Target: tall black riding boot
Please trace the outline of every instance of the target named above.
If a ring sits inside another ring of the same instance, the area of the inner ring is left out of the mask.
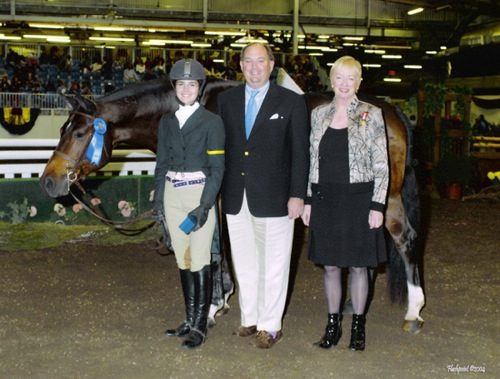
[[[195,294],[195,288],[193,272],[192,274],[189,269],[185,270],[179,269],[185,305],[186,319],[175,329],[168,329],[164,332],[166,336],[184,336],[188,334],[194,322]]]
[[[338,313],[332,314],[328,313],[328,321],[325,329],[325,333],[319,342],[314,344],[322,348],[327,349],[331,348],[332,346],[336,346],[342,335],[341,318]]]
[[[361,351],[365,349],[365,315],[360,315],[354,314],[352,317],[351,338],[349,348],[353,351]]]
[[[205,341],[207,333],[207,320],[211,297],[212,284],[211,283],[211,268],[209,264],[201,270],[197,272],[193,272],[195,287],[195,302],[194,321],[193,326],[188,334],[182,344],[183,347],[190,349],[197,347]]]

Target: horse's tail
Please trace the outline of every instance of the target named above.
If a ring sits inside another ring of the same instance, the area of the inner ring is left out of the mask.
[[[389,237],[389,270],[388,281],[390,296],[392,301],[401,303],[406,300],[407,294],[407,281],[414,283],[419,283],[418,265],[420,264],[421,249],[417,243],[420,229],[420,200],[418,190],[418,184],[415,171],[415,162],[413,156],[413,130],[412,125],[404,113],[397,107],[395,107],[399,117],[403,122],[405,126],[407,134],[407,153],[403,186],[401,190],[402,201],[406,217],[406,225],[403,231],[405,235],[406,245],[406,251],[403,258],[397,249],[395,243]],[[408,259],[407,265],[403,259]],[[408,268],[412,268],[409,273]],[[413,276],[408,279],[408,275]]]

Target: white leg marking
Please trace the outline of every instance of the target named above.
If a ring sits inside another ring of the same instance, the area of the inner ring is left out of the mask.
[[[425,304],[425,300],[422,288],[411,283],[407,282],[408,292],[408,308],[407,312],[405,316],[405,320],[411,321],[415,320],[424,321],[420,316],[420,311]]]

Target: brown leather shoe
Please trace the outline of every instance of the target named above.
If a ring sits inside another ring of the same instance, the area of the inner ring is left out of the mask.
[[[257,333],[256,340],[256,345],[258,348],[267,349],[271,348],[272,346],[280,341],[283,335],[282,331],[278,331],[275,338],[273,338],[271,334],[266,331],[260,331]]]
[[[234,334],[241,337],[247,337],[255,334],[256,332],[257,334],[257,327],[254,325],[250,326],[240,326],[237,331],[232,334]]]

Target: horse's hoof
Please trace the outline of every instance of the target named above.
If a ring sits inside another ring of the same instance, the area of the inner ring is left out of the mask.
[[[210,317],[207,320],[207,324],[208,328],[211,328],[215,326],[216,324],[216,322],[214,318]]]
[[[415,319],[417,320],[404,320],[403,326],[403,330],[407,332],[409,332],[413,334],[419,334],[422,329],[424,322],[425,321],[421,320]]]
[[[227,304],[224,304],[223,308],[216,314],[216,316],[220,316],[225,315],[229,312],[230,308],[231,307]]]

